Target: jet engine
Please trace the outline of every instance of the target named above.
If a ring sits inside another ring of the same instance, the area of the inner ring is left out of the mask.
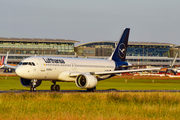
[[[80,88],[88,88],[86,89],[90,88],[94,88],[97,84],[97,80],[96,77],[92,76],[94,75],[85,74],[81,74],[79,75],[78,75],[75,81],[76,85]]]
[[[33,84],[32,80],[28,79],[20,78],[21,84],[26,87],[30,87],[34,85]],[[38,87],[41,83],[42,81],[41,80],[37,80],[36,83],[37,84],[33,87]]]

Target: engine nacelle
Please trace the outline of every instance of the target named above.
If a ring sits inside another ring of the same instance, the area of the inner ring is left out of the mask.
[[[92,76],[94,75],[85,74],[81,74],[79,75],[78,75],[75,81],[76,85],[80,88],[88,88],[86,89],[90,88],[94,88],[97,84],[97,80],[96,77]]]
[[[30,87],[33,86],[33,82],[29,79],[20,78],[21,84],[26,87]],[[37,80],[36,85],[33,87],[38,87],[41,83],[42,81],[41,80]]]

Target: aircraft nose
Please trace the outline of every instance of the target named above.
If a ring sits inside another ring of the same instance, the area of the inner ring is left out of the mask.
[[[22,77],[23,75],[23,69],[22,69],[18,67],[19,68],[16,68],[15,72],[18,76]]]

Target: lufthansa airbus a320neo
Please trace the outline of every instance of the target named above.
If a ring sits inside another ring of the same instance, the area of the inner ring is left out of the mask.
[[[12,66],[7,64],[8,52],[5,58],[2,66],[6,68],[11,68],[15,69],[15,72],[20,78],[21,83],[23,86],[30,87],[30,90],[33,91],[40,85],[43,80],[48,80],[53,82],[53,85],[51,85],[51,90],[54,91],[58,91],[60,90],[60,86],[55,83],[60,81],[67,82],[75,82],[76,85],[80,88],[87,89],[87,91],[96,91],[96,86],[98,81],[101,80],[106,79],[115,75],[116,74],[121,73],[132,72],[145,71],[156,70],[160,70],[160,68],[137,69],[135,69],[127,70],[127,67],[123,67],[123,66],[127,66],[131,65],[131,64],[125,61],[127,48],[128,39],[130,30],[129,28],[125,28],[119,41],[114,51],[111,56],[107,59],[100,59],[78,58],[72,58],[52,57],[38,56],[30,57],[23,59],[18,66]]]

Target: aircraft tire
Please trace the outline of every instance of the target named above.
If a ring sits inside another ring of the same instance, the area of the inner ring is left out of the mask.
[[[32,87],[31,86],[30,91],[32,91],[32,92],[36,90],[36,88]]]
[[[96,92],[96,87],[89,89],[87,89],[87,92]]]
[[[56,91],[59,91],[60,90],[60,86],[58,85],[56,85],[55,88]]]
[[[51,91],[55,91],[55,87],[54,86],[56,85],[51,85]]]
[[[51,91],[59,91],[60,90],[60,86],[58,85],[51,85]]]

